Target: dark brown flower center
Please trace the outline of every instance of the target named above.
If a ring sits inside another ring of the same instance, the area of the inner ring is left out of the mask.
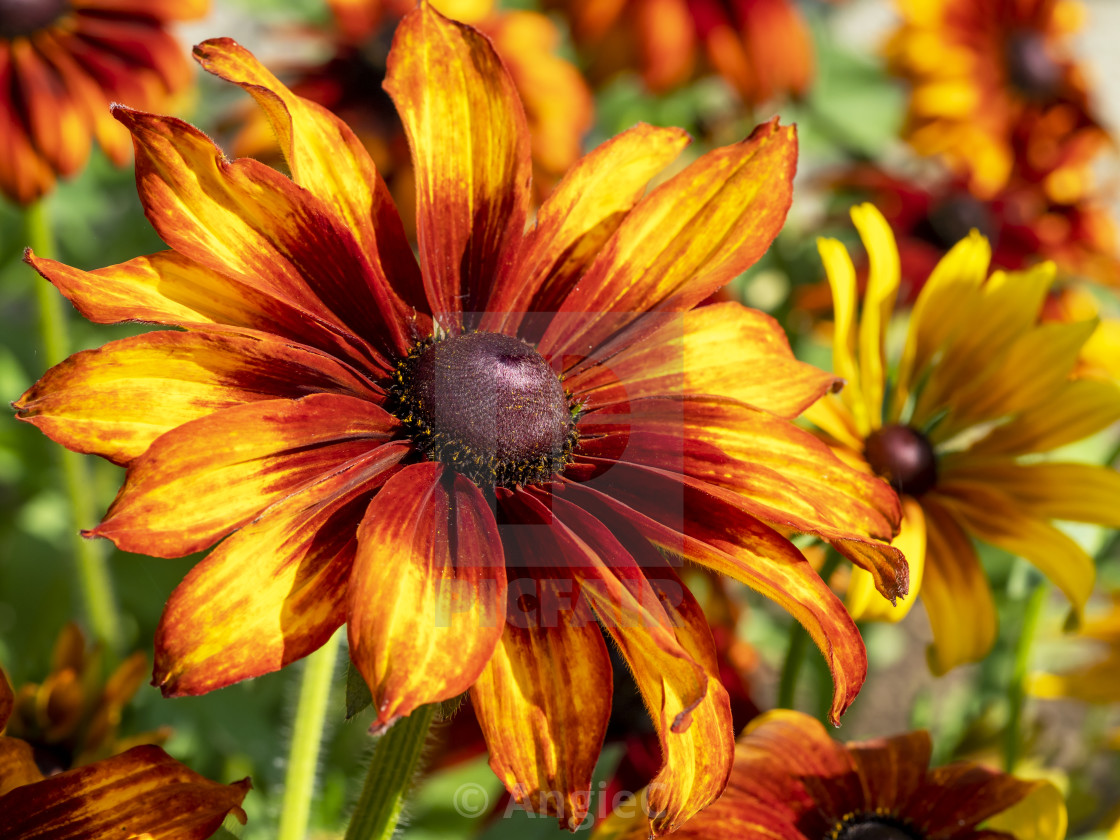
[[[926,437],[910,427],[901,425],[888,425],[874,432],[867,438],[863,455],[875,473],[888,481],[898,493],[917,497],[928,491],[936,484],[937,476],[936,456],[932,446]]]
[[[828,840],[923,840],[922,835],[914,830],[908,823],[887,813],[874,812],[849,814],[835,826],[828,836]]]
[[[532,347],[513,337],[493,333],[475,332],[423,343],[398,365],[390,390],[389,407],[404,424],[415,445],[430,459],[439,460],[484,487],[523,485],[545,482],[569,463],[578,435],[574,427],[579,410],[572,406],[557,374]]]
[[[29,35],[48,26],[69,10],[70,3],[65,0],[0,0],[0,38],[12,38]]]
[[[1021,31],[1010,34],[1007,39],[1005,49],[1005,64],[1010,84],[1023,96],[1032,100],[1045,100],[1051,98],[1061,85],[1062,69],[1051,57],[1043,34],[1031,31]]]

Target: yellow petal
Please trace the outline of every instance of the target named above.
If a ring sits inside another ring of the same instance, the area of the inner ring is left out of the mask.
[[[733,302],[705,305],[680,315],[668,315],[656,331],[622,349],[616,355],[575,368],[564,377],[567,388],[585,397],[588,410],[646,397],[708,394],[728,397],[783,417],[793,418],[837,384],[836,377],[795,359],[781,325],[768,315]]]
[[[927,554],[921,594],[935,639],[927,652],[931,670],[936,674],[942,674],[959,665],[979,660],[987,654],[994,643],[997,627],[995,607],[989,587],[971,540],[951,514],[930,498],[922,500],[927,532]]]
[[[869,257],[870,269],[859,328],[859,344],[860,384],[871,427],[877,427],[882,416],[885,372],[884,353],[884,332],[892,314],[900,280],[899,256],[893,233],[882,214],[871,204],[864,204],[852,209],[851,214]]]
[[[900,531],[891,544],[902,553],[906,559],[909,571],[909,591],[893,604],[876,592],[874,579],[871,574],[858,566],[853,568],[846,596],[846,604],[851,615],[857,621],[881,621],[896,622],[902,620],[909,612],[920,595],[924,570],[926,563],[926,525],[921,506],[914,498],[902,496],[903,515]]]
[[[229,538],[195,566],[169,598],[156,632],[154,682],[166,696],[196,695],[277,670],[321,647],[345,620],[347,583],[356,551],[356,528],[370,496],[393,473],[411,448],[401,444],[388,444],[320,479],[277,504]]]
[[[367,399],[380,398],[367,381],[323,353],[266,335],[205,334],[162,331],[113,342],[101,348],[75,354],[49,371],[14,404],[18,418],[34,424],[52,439],[76,451],[97,454],[124,465],[134,460],[165,432],[216,411],[244,403],[277,398],[297,399],[311,390],[346,394]]]
[[[650,179],[667,166],[689,142],[688,135],[681,129],[655,127],[641,123],[605,142],[577,162],[540,206],[535,227],[527,234],[516,262],[501,266],[481,329],[511,331],[527,311],[551,312],[555,310],[646,189]]]
[[[541,340],[539,350],[546,354],[576,353],[583,355],[646,312],[685,312],[748,268],[766,251],[784,223],[792,197],[792,182],[798,150],[794,128],[779,126],[776,119],[755,129],[751,136],[740,143],[711,151],[656,189],[636,205],[562,303]]]

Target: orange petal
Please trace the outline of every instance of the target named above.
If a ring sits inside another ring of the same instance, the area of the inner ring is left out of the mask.
[[[280,398],[296,399],[312,391],[328,391],[372,400],[379,396],[368,383],[335,360],[316,351],[264,335],[216,335],[162,331],[117,341],[95,350],[78,353],[51,369],[14,404],[18,418],[34,424],[52,439],[76,451],[97,454],[124,465],[142,454],[158,436],[187,422],[241,403]]]
[[[430,307],[436,319],[451,319],[443,326],[457,326],[464,312],[482,311],[499,266],[507,233],[513,246],[519,244],[526,218],[531,172],[529,134],[517,90],[489,41],[476,30],[445,18],[425,2],[398,25],[389,57],[385,88],[395,102],[408,136],[417,183],[417,225],[421,267]]]
[[[364,253],[370,258],[377,284],[384,288],[383,300],[392,306],[400,319],[407,317],[411,309],[425,310],[419,270],[404,231],[404,227],[387,188],[361,141],[341,119],[316,103],[293,94],[247,50],[228,37],[209,40],[195,47],[194,54],[204,69],[247,90],[264,111],[277,138],[294,181],[326,202],[354,234]]]
[[[650,180],[677,157],[690,140],[684,130],[655,127],[642,123],[605,142],[574,164],[562,181],[541,205],[535,226],[526,236],[517,260],[502,266],[488,303],[481,329],[513,331],[526,311],[551,312],[557,308],[607,240],[614,233],[646,189]]]
[[[796,164],[797,144],[793,127],[779,127],[776,119],[757,128],[746,141],[710,152],[644,198],[630,213],[561,305],[539,346],[545,355],[579,352],[584,355],[645,311],[687,311],[753,264],[767,249],[784,223],[792,198],[792,180]]]
[[[345,620],[346,588],[356,550],[357,525],[370,496],[394,471],[411,449],[404,444],[388,444],[340,468],[268,509],[262,516],[227,539],[193,569],[171,595],[156,631],[154,682],[166,696],[197,695],[246,679],[274,671],[318,649]]]
[[[55,181],[55,174],[47,161],[34,147],[26,129],[23,118],[9,95],[0,97],[0,123],[4,128],[0,133],[0,191],[21,205],[27,205],[51,189]],[[16,81],[11,50],[6,40],[0,46],[0,90],[9,91],[14,89]]]
[[[40,781],[44,778],[35,761],[33,749],[29,743],[16,738],[0,736],[0,803],[3,795],[14,789]],[[0,811],[0,820],[4,815]],[[0,830],[4,827],[0,822]]]
[[[585,437],[578,451],[589,456],[643,465],[663,472],[683,475],[702,483],[706,492],[722,495],[751,515],[777,527],[820,536],[874,576],[877,588],[890,600],[907,593],[909,572],[901,554],[887,544],[897,529],[902,514],[898,498],[885,482],[844,465],[820,440],[783,419],[738,403],[701,397],[693,399],[645,399],[591,413],[580,419],[579,430]]]
[[[147,322],[165,325],[213,328],[221,326],[258,330],[277,335],[342,356],[347,355],[366,364],[375,363],[379,355],[360,338],[282,297],[276,297],[267,290],[256,288],[194,262],[173,250],[135,258],[125,263],[93,271],[83,271],[50,259],[38,258],[28,249],[24,259],[61,291],[84,317],[96,323]]]
[[[224,786],[196,774],[155,746],[141,746],[100,762],[59,774],[0,796],[0,835],[26,840],[118,840],[123,837],[142,837],[154,840],[206,840],[231,813],[244,823],[245,814],[240,805],[251,786],[248,779]]]
[[[542,501],[525,499],[526,506],[560,543],[572,574],[585,597],[627,661],[659,735],[664,761],[649,798],[655,834],[669,831],[720,796],[731,768],[734,737],[728,696],[718,681],[714,647],[703,612],[645,539],[624,521],[609,526],[583,509],[555,496]],[[629,537],[625,547],[614,535]],[[550,503],[554,519],[545,505]]]
[[[209,138],[199,130],[172,117],[162,117],[117,106],[113,115],[132,132],[136,156],[137,189],[149,220],[165,243],[189,259],[305,309],[317,317],[355,332],[393,352],[406,352],[411,345],[370,263],[354,237],[329,204],[276,171],[253,159],[229,162]]]
[[[829,717],[835,724],[857,695],[866,676],[866,654],[860,634],[843,605],[799,551],[784,537],[720,496],[707,492],[704,488],[663,473],[616,463],[588,483],[564,482],[574,501],[603,519],[611,509],[633,524],[645,537],[664,551],[686,558],[739,581],[778,603],[805,627],[825,657],[834,679],[834,695]]]
[[[88,158],[92,141],[91,126],[84,112],[51,65],[27,38],[16,38],[9,41],[11,56],[19,86],[24,115],[34,146],[56,172],[62,175],[70,175],[79,170]],[[103,93],[98,96],[104,102]]]
[[[592,774],[601,750],[611,708],[612,671],[606,645],[587,603],[579,597],[576,583],[566,570],[567,558],[548,528],[518,523],[503,534],[509,578],[507,618],[500,644],[471,690],[472,701],[490,753],[490,765],[519,804],[558,818],[563,826],[573,830],[583,822],[589,805]]]
[[[449,699],[467,690],[479,676],[502,636],[506,596],[506,580],[502,547],[493,513],[481,490],[466,478],[449,472],[445,481],[443,465],[433,461],[409,466],[391,478],[372,501],[358,531],[359,549],[349,587],[347,628],[352,659],[369,686],[378,715],[376,728],[385,728],[423,704]]]
[[[784,417],[793,418],[840,383],[835,376],[795,359],[781,325],[768,315],[733,302],[706,305],[679,315],[664,315],[656,331],[607,358],[597,358],[565,375],[565,386],[585,399],[588,409],[642,397],[708,394],[728,397]]]
[[[391,438],[397,423],[388,413],[369,401],[348,396],[319,393],[296,400],[266,400],[227,408],[177,427],[158,438],[144,454],[131,463],[125,482],[102,522],[85,535],[111,539],[122,550],[162,557],[177,557],[205,549],[222,536],[254,519],[261,511],[343,464],[360,457]]]

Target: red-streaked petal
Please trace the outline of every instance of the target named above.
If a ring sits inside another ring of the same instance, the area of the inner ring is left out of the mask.
[[[647,311],[687,311],[753,264],[765,252],[783,224],[791,202],[797,146],[793,127],[779,127],[776,120],[758,127],[746,141],[711,151],[643,199],[631,212],[563,302],[540,343],[540,351],[547,356],[572,353],[586,354]]]
[[[565,377],[565,385],[591,408],[643,397],[706,394],[728,397],[784,417],[793,418],[840,383],[835,376],[794,358],[784,331],[772,317],[734,302],[701,306],[685,313],[662,316],[656,331],[607,358],[596,356],[591,363],[579,366]]]
[[[82,110],[50,63],[33,45],[32,39],[17,38],[9,42],[14,71],[19,81],[21,99],[27,124],[34,146],[56,172],[63,175],[73,174],[84,164],[89,154],[92,140],[91,127]],[[104,101],[104,93],[98,97]]]
[[[788,421],[733,401],[706,398],[637,400],[586,415],[580,422],[580,454],[630,463],[681,475],[704,484],[708,493],[735,494],[729,499],[753,516],[778,527],[819,535],[875,577],[877,589],[891,600],[908,592],[908,569],[902,554],[888,545],[902,516],[898,498],[885,482],[844,465],[825,444]]]
[[[583,822],[589,806],[592,774],[600,753],[611,709],[612,675],[610,660],[603,637],[586,601],[578,597],[578,586],[566,568],[570,561],[546,526],[518,523],[502,526],[509,580],[506,627],[493,656],[471,690],[471,698],[490,753],[490,765],[518,803],[558,818],[562,825],[573,830]]]
[[[240,806],[251,786],[248,779],[228,785],[218,784],[198,775],[156,746],[140,746],[108,759],[51,777],[0,796],[0,835],[21,840],[113,840],[143,836],[152,840],[206,840],[231,813],[244,824],[246,817]]]
[[[426,2],[399,23],[389,57],[385,88],[395,102],[408,136],[417,183],[417,226],[421,268],[432,315],[452,328],[460,324],[463,312],[482,311],[508,241],[515,248],[520,242],[528,208],[531,171],[529,136],[524,112],[514,84],[488,40],[476,30],[443,17]]]
[[[492,510],[479,488],[462,476],[447,472],[440,463],[426,462],[405,468],[388,481],[370,504],[358,532],[358,554],[349,587],[347,627],[352,660],[370,687],[379,728],[385,728],[423,704],[449,699],[469,689],[492,656],[502,634],[506,600],[506,580],[502,545]]]
[[[22,116],[9,95],[0,96],[0,123],[4,128],[0,133],[0,191],[22,205],[26,205],[40,197],[52,187],[55,181],[55,174],[47,161],[33,146]],[[13,66],[12,52],[8,42],[0,42],[0,90],[9,91],[17,84]]]
[[[975,826],[1013,806],[1046,782],[1041,780],[1026,780],[986,767],[975,762],[959,762],[930,770],[925,787],[913,800],[913,820],[926,827],[926,835],[933,840],[942,840],[956,835],[961,826]]]
[[[99,349],[78,353],[51,369],[14,404],[18,418],[33,423],[52,439],[76,451],[97,454],[124,465],[142,454],[157,437],[176,427],[224,408],[247,402],[281,398],[294,399],[324,390],[370,400],[380,398],[367,381],[325,354],[265,335],[212,335],[163,331],[113,342]]]
[[[125,482],[101,523],[85,535],[108,538],[121,550],[161,557],[177,557],[205,549],[225,535],[251,521],[266,508],[386,442],[393,434],[398,423],[386,411],[364,399],[334,394],[314,394],[298,400],[268,400],[231,407],[177,427],[158,438],[144,454],[131,463]]]
[[[642,123],[607,141],[575,163],[538,211],[536,225],[525,237],[517,260],[501,266],[480,329],[514,332],[526,311],[549,312],[557,309],[572,287],[644,192],[650,180],[678,156],[689,140],[684,130],[655,127]]]
[[[804,626],[823,653],[832,673],[835,690],[829,716],[835,724],[857,695],[866,676],[867,660],[862,638],[842,603],[796,548],[784,537],[726,500],[675,478],[617,463],[587,483],[564,482],[573,500],[602,520],[613,511],[632,524],[656,546],[734,578],[778,603]]]
[[[371,266],[354,237],[326,202],[257,160],[243,159],[230,162],[204,133],[180,120],[117,107],[113,115],[132,132],[136,156],[137,188],[147,216],[161,238],[175,250],[194,261],[303,308],[325,320],[350,328],[370,341],[394,351],[407,352],[410,344],[390,308],[386,307]]]
[[[210,329],[221,327],[262,331],[290,339],[369,365],[376,365],[379,357],[360,337],[265,289],[257,288],[208,268],[170,250],[135,258],[128,262],[93,271],[85,271],[48,259],[36,257],[29,248],[24,259],[61,291],[84,317],[96,323],[143,322]]]
[[[385,290],[377,299],[392,307],[398,320],[411,317],[411,310],[426,310],[419,268],[405,234],[403,225],[385,183],[362,143],[342,120],[316,103],[293,94],[247,50],[229,38],[217,38],[196,46],[193,52],[204,69],[247,90],[262,107],[276,135],[294,181],[328,203],[354,234],[364,253],[369,257],[377,284]]]
[[[932,743],[929,733],[925,731],[917,731],[864,743],[849,744],[848,751],[852,762],[857,768],[863,789],[864,802],[872,809],[897,807],[898,803],[910,803],[921,789],[926,777],[932,751]]]
[[[585,510],[561,498],[546,496],[544,500],[521,498],[527,509],[551,530],[569,558],[569,567],[584,596],[628,663],[659,735],[664,761],[650,796],[654,832],[660,834],[670,830],[719,797],[731,770],[733,734],[728,696],[718,681],[713,642],[702,613],[675,576],[665,574],[666,569],[656,552],[632,527],[611,529]],[[634,555],[614,535],[622,530],[630,534],[630,547],[641,553]],[[646,576],[646,567],[652,568],[658,588]]]
[[[393,474],[411,448],[404,444],[387,444],[348,464],[270,508],[256,520],[228,538],[193,569],[171,595],[156,632],[154,682],[166,696],[198,695],[276,670],[318,649],[346,619],[346,588],[356,550],[357,527],[370,495]]]

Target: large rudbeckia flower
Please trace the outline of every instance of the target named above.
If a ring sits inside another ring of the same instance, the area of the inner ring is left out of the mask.
[[[597,0],[550,0],[546,5],[560,10],[570,19],[574,41],[586,52],[591,76],[601,81],[623,70],[636,70],[651,90],[661,93],[691,81],[705,60],[747,104],[757,104],[781,95],[804,95],[812,81],[814,69],[812,38],[793,0],[620,0],[614,3]]]
[[[9,735],[0,735],[0,837],[24,840],[113,840],[124,837],[142,837],[154,840],[204,840],[212,835],[231,813],[244,824],[246,817],[240,805],[251,786],[248,779],[228,785],[218,784],[198,775],[155,746],[138,746],[120,754],[77,769],[45,776],[32,745]],[[14,696],[6,675],[0,669],[0,732],[4,732],[13,710]]]
[[[925,731],[845,745],[834,741],[818,721],[795,711],[775,710],[753,721],[738,739],[734,767],[725,793],[717,802],[684,825],[675,836],[684,840],[973,840],[1011,840],[1016,837],[1057,840],[1064,836],[1068,816],[1059,792],[1047,782],[1022,780],[968,761],[930,769],[931,739]],[[640,802],[625,804],[592,835],[597,840],[645,840],[641,820],[629,816],[640,809]]]
[[[57,176],[70,176],[85,164],[94,136],[108,156],[119,166],[127,160],[130,147],[129,135],[109,115],[108,104],[117,100],[141,108],[162,107],[168,95],[187,84],[191,70],[177,42],[164,28],[169,21],[199,17],[206,13],[210,0],[0,0],[0,192],[20,204],[30,203],[51,189]]]
[[[890,68],[913,85],[905,136],[920,154],[941,155],[956,169],[969,177],[972,190],[981,197],[991,197],[1007,183],[1015,169],[1020,177],[1042,185],[1051,199],[1065,204],[1077,201],[1088,190],[1088,164],[1109,138],[1091,111],[1086,80],[1070,53],[1069,36],[1080,27],[1084,9],[1075,0],[895,0],[904,21],[886,46]]]
[[[1084,606],[1094,583],[1094,560],[1052,521],[1068,520],[1120,527],[1120,475],[1107,467],[1042,460],[1039,455],[1089,435],[1120,419],[1120,390],[1110,381],[1071,378],[1081,349],[1096,328],[1096,321],[1039,323],[1039,317],[1053,279],[1053,265],[1044,264],[1024,272],[989,272],[990,244],[975,231],[942,259],[916,299],[897,375],[885,356],[883,334],[899,285],[899,255],[889,226],[873,205],[862,205],[851,212],[871,262],[861,321],[856,323],[855,270],[841,243],[824,238],[819,246],[835,301],[834,370],[849,382],[841,396],[820,401],[806,413],[842,457],[887,479],[903,497],[904,520],[896,544],[911,564],[911,595],[894,607],[875,594],[860,569],[854,570],[848,605],[857,618],[900,618],[920,594],[933,629],[930,665],[938,673],[985,656],[997,632],[994,603],[972,541],[978,539],[1029,560],[1063,591],[1078,611]]]
[[[770,122],[741,143],[710,152],[646,195],[647,182],[687,143],[682,131],[638,125],[577,163],[525,230],[530,194],[529,137],[513,84],[487,38],[422,4],[397,29],[386,84],[409,135],[417,178],[419,265],[365,148],[336,116],[292,94],[232,40],[209,41],[195,51],[205,68],[248,89],[269,114],[286,154],[292,180],[250,158],[229,162],[204,134],[177,120],[118,108],[135,139],[139,196],[169,250],[91,273],[29,255],[31,263],[94,322],[137,320],[179,326],[76,355],[51,371],[18,401],[19,414],[65,445],[128,466],[127,481],[101,524],[89,531],[128,551],[178,557],[220,543],[171,595],[156,634],[155,681],[167,695],[197,694],[278,669],[318,648],[345,621],[352,660],[369,685],[379,726],[469,689],[498,773],[516,797],[579,823],[610,708],[610,668],[601,624],[631,668],[663,741],[662,829],[709,802],[721,791],[731,762],[730,716],[706,622],[659,549],[732,575],[779,602],[810,630],[836,675],[835,717],[851,702],[866,672],[862,642],[846,611],[779,528],[816,533],[873,572],[887,598],[906,591],[906,565],[888,540],[901,511],[887,485],[846,467],[790,419],[834,385],[834,377],[796,361],[773,320],[735,304],[693,308],[759,257],[779,230],[790,203],[796,148],[793,130]]]

